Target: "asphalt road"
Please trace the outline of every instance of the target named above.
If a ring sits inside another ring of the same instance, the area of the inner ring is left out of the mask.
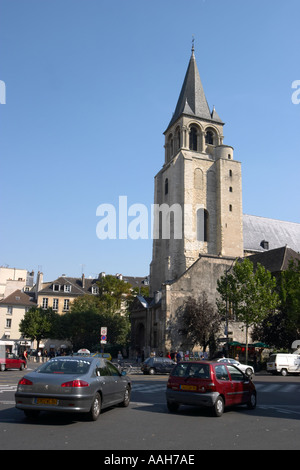
[[[267,374],[257,375],[253,378],[258,394],[258,404],[256,410],[249,410],[245,407],[227,409],[221,418],[212,418],[208,410],[182,406],[177,414],[168,413],[165,400],[166,375],[154,376],[132,375],[133,389],[130,406],[126,408],[115,407],[103,411],[97,422],[91,422],[81,415],[66,415],[41,413],[37,421],[29,422],[21,411],[14,408],[14,394],[18,380],[25,374],[19,371],[6,371],[0,373],[0,445],[2,450],[102,450],[101,458],[114,459],[117,454],[112,452],[119,450],[134,455],[136,450],[153,451],[165,451],[172,454],[180,450],[185,451],[187,456],[191,455],[200,450],[299,450],[300,420],[300,376],[274,377]]]

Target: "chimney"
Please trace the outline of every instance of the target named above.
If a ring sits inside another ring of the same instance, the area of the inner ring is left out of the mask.
[[[86,275],[82,274],[82,288],[85,288],[85,276]]]

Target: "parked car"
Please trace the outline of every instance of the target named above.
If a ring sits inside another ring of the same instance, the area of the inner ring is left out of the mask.
[[[284,376],[288,375],[289,373],[294,374],[300,374],[300,354],[285,354],[281,353],[279,354],[272,354],[269,358],[267,362],[267,371],[273,374],[280,374]]]
[[[54,411],[88,413],[93,421],[99,417],[101,409],[118,404],[127,407],[130,401],[131,382],[125,373],[120,373],[114,365],[105,359],[82,356],[65,356],[51,359],[34,371],[27,374],[19,381],[15,396],[16,408],[23,410],[27,417],[36,417],[40,411]]]
[[[149,357],[142,363],[141,368],[142,372],[145,374],[150,374],[152,375],[158,373],[170,373],[170,372],[176,364],[173,360],[166,357]]]
[[[26,361],[24,360],[12,353],[6,353],[5,358],[0,358],[0,371],[4,371],[8,369],[18,369],[23,370],[26,366]]]
[[[254,409],[256,406],[256,389],[250,378],[234,365],[225,363],[201,361],[180,362],[170,373],[167,385],[166,396],[168,410],[171,412],[177,411],[180,405],[202,406],[211,408],[214,416],[220,416],[224,413],[224,408],[228,406],[246,404],[249,409]]]
[[[222,358],[217,361],[235,365],[237,367],[243,372],[247,375],[251,377],[254,373],[254,369],[252,366],[248,365],[242,364],[238,361],[234,359],[230,358]]]

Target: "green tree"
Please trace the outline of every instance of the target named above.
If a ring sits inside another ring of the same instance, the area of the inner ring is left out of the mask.
[[[258,325],[254,329],[251,337],[255,340],[261,340],[270,345],[279,349],[283,348],[287,349],[291,347],[292,342],[300,337],[300,260],[291,260],[287,270],[280,273],[277,282],[277,288],[280,300],[280,305],[278,311],[272,312]]]
[[[280,277],[279,284],[279,293],[281,301],[281,310],[283,314],[287,317],[288,325],[288,329],[291,334],[294,335],[294,339],[297,339],[300,335],[300,260],[290,260],[289,265],[287,270],[282,272]]]
[[[72,303],[70,311],[61,317],[61,326],[64,337],[72,342],[73,347],[75,351],[83,347],[94,350],[100,348],[100,333],[101,327],[107,327],[108,331],[108,338],[109,346],[116,345],[127,347],[129,339],[130,325],[127,314],[123,315],[117,314],[113,314],[109,311],[105,310],[105,307],[98,296],[84,295],[86,296],[79,297]]]
[[[122,305],[122,302],[126,309],[127,303],[130,299],[132,295],[131,292],[132,286],[128,283],[123,280],[116,277],[112,275],[106,275],[100,279],[97,283],[99,290],[99,298],[101,302],[103,310],[104,310],[113,314],[115,313],[119,313]]]
[[[202,292],[197,299],[189,297],[181,309],[180,322],[181,326],[178,331],[186,338],[187,343],[193,347],[197,345],[202,345],[204,352],[209,345],[210,347],[210,353],[213,353],[215,346],[215,338],[219,330],[220,324],[220,317],[216,311],[215,306],[208,301],[206,292]]]
[[[19,325],[19,330],[22,335],[26,338],[28,338],[32,341],[37,341],[37,350],[39,349],[39,345],[41,340],[56,336],[57,330],[58,332],[59,315],[51,309],[44,309],[40,307],[33,307],[25,313],[24,317],[21,321]]]
[[[235,315],[239,321],[244,322],[246,333],[246,363],[248,360],[248,333],[251,326],[261,323],[265,318],[279,306],[279,297],[276,291],[276,279],[262,265],[258,264],[255,270],[251,261],[247,257],[241,262],[236,262],[229,274],[228,272],[217,281],[217,290],[221,297],[217,301],[217,306],[219,311],[223,316],[228,314],[228,304],[232,307]]]

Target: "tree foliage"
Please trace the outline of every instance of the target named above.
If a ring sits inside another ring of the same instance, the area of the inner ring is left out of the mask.
[[[119,315],[112,315],[110,312],[104,311],[98,298],[87,295],[74,300],[70,311],[61,317],[61,324],[64,337],[71,342],[75,351],[83,347],[94,350],[100,348],[100,335],[101,327],[107,327],[108,333],[108,341],[110,345],[119,345],[125,347],[128,345],[129,334],[130,326],[127,315],[123,316]]]
[[[184,336],[187,343],[193,347],[197,345],[202,345],[204,352],[209,345],[210,347],[210,351],[214,349],[215,339],[220,326],[220,317],[213,305],[208,300],[206,292],[202,292],[198,298],[189,297],[183,306],[181,312],[179,333]]]
[[[111,275],[106,275],[100,279],[97,283],[99,290],[99,299],[102,305],[102,308],[108,312],[113,313],[120,311],[122,304],[126,304],[131,297],[131,290],[132,286],[128,283],[123,280]]]
[[[20,321],[19,328],[20,332],[24,338],[28,338],[32,341],[37,341],[37,349],[39,349],[39,345],[41,340],[57,336],[58,331],[59,327],[60,318],[58,314],[51,309],[44,309],[40,307],[33,307],[26,312],[23,319]]]
[[[132,296],[131,291],[131,285],[126,282],[111,275],[106,275],[97,282],[99,289],[99,295],[86,295],[79,297],[72,303],[70,311],[63,316],[61,320],[61,329],[66,339],[69,339],[73,345],[73,349],[77,350],[83,347],[90,349],[100,349],[100,333],[101,327],[107,327],[108,333],[108,344],[106,348],[115,345],[126,347],[128,346],[130,333],[130,324],[127,311],[128,303]]]
[[[289,349],[294,340],[300,338],[300,264],[299,260],[291,260],[287,270],[280,273],[277,282],[277,289],[280,300],[280,304],[277,312],[271,312],[259,325],[255,326],[252,337],[255,341],[259,339],[274,347],[280,349],[282,348]]]
[[[275,309],[279,306],[279,297],[276,291],[276,279],[263,266],[258,263],[255,271],[252,263],[247,257],[241,262],[236,262],[233,266],[231,272],[227,272],[217,281],[217,290],[220,296],[217,302],[218,309],[220,313],[227,315],[229,305],[233,308],[234,314],[238,320],[244,323],[246,332],[246,361],[248,350],[248,331],[251,326],[259,324],[271,313],[274,313]]]
[[[29,338],[38,342],[38,347],[41,340],[50,338],[64,340],[68,340],[72,343],[74,351],[84,347],[90,349],[100,349],[101,345],[100,343],[101,327],[107,327],[108,333],[108,346],[115,345],[119,347],[127,347],[129,342],[130,332],[130,325],[127,308],[128,302],[132,298],[131,289],[131,285],[120,279],[113,276],[107,275],[98,282],[99,290],[99,295],[92,295],[86,294],[75,299],[71,305],[70,311],[62,315],[55,313],[52,309],[32,308],[25,314],[24,318],[20,323],[20,331],[24,337]]]

